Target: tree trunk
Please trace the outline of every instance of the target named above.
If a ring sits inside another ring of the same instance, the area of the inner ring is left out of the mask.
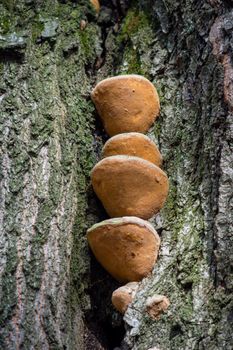
[[[233,18],[232,1],[198,1],[143,0],[135,2],[119,1],[102,1],[100,13],[87,1],[19,0],[0,3],[0,78],[1,144],[0,259],[0,349],[86,349],[112,349],[117,346],[123,349],[144,350],[155,348],[162,350],[173,349],[186,349],[231,350],[233,346],[232,256],[233,240],[230,228],[232,221],[232,148],[233,68],[231,59]],[[152,221],[162,240],[159,259],[151,276],[143,280],[133,303],[122,318],[111,306],[111,293],[118,285],[98,264],[89,251],[85,237],[87,228],[107,217],[91,188],[89,176],[91,169],[100,157],[100,150],[107,139],[90,99],[90,92],[96,82],[106,77],[124,73],[143,74],[157,86],[161,102],[161,115],[148,135],[158,144],[164,159],[164,169],[169,176],[170,192],[165,207]],[[153,321],[145,311],[145,301],[154,294],[165,294],[172,304],[159,320]]]

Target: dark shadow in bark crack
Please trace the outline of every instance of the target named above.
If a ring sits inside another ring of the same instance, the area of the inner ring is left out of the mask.
[[[109,275],[105,270],[97,261],[91,251],[89,249],[90,257],[90,275],[89,284],[87,292],[90,298],[91,306],[89,311],[85,312],[84,319],[87,335],[85,341],[85,349],[87,350],[91,349],[102,350],[112,350],[116,347],[120,346],[125,334],[125,330],[122,316],[114,310],[111,301],[112,292],[121,285]],[[92,187],[90,187],[88,195],[88,207],[86,215],[90,215],[96,218],[96,222],[100,222],[109,218],[102,204],[93,191]],[[99,116],[95,113],[95,128],[93,132],[94,144],[94,150],[97,156],[99,161],[101,158],[102,147],[109,137],[105,132]]]
[[[86,349],[112,350],[117,346],[119,346],[124,336],[125,332],[122,319],[122,316],[115,311],[111,303],[111,295],[114,290],[119,287],[119,283],[111,277],[105,269],[99,264],[90,249],[89,251],[90,255],[90,280],[87,292],[89,295],[91,304],[91,308],[85,314],[85,324],[88,330],[88,336],[85,343]],[[95,195],[93,190],[90,189],[88,205],[88,213],[98,217],[98,222],[107,219],[108,217],[101,203]]]
[[[22,63],[24,59],[24,52],[19,50],[18,51],[16,50],[4,49],[0,49],[0,63],[13,62],[18,63]]]
[[[85,319],[86,325],[91,335],[92,333],[104,350],[113,350],[117,346],[119,346],[125,334],[124,324],[123,326],[122,316],[115,311],[111,303],[111,295],[114,290],[119,287],[119,283],[112,278],[101,266],[96,260],[92,253],[90,251],[91,259],[91,282],[89,291],[89,295],[91,300],[91,310],[85,314]],[[89,349],[93,344],[93,339],[89,336],[86,340],[86,348]]]

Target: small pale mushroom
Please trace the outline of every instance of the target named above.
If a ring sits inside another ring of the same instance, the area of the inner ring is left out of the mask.
[[[96,258],[103,267],[117,280],[124,283],[139,281],[148,275],[152,270],[157,259],[160,243],[160,239],[157,233],[151,224],[137,217],[121,217],[123,218],[108,219],[92,226],[87,232],[87,237],[90,247]]]
[[[148,161],[138,157],[120,155],[105,158],[95,165],[91,173],[91,179],[94,190],[110,217],[135,216],[145,219],[149,219],[162,208],[167,197],[169,185],[167,176],[160,168]]]
[[[148,298],[146,302],[146,308],[147,312],[150,316],[152,319],[157,320],[160,318],[161,313],[162,313],[169,307],[170,303],[169,299],[166,296],[162,295],[155,295],[153,296]]]
[[[138,287],[138,283],[136,282],[130,282],[125,285],[115,290],[112,294],[112,302],[114,306],[120,313],[124,314],[127,309],[129,304],[132,302],[135,295],[137,291]]]
[[[83,30],[85,29],[87,25],[87,21],[83,19],[80,21],[80,29]]]
[[[114,136],[107,141],[104,146],[102,152],[103,158],[110,156],[119,155],[123,155],[136,156],[144,159],[149,161],[158,166],[161,167],[162,161],[162,157],[157,147],[154,142],[149,139],[150,138],[140,133],[133,132],[129,133],[125,133]]]
[[[101,118],[106,132],[111,136],[121,133],[134,131],[143,133],[147,132],[159,114],[160,106],[159,99],[157,91],[152,83],[144,77],[137,75],[122,75],[117,77],[108,78],[98,83],[91,94],[92,99]]]

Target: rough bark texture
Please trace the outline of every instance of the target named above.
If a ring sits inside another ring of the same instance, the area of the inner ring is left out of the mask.
[[[233,94],[232,38],[233,20],[232,1],[196,1],[144,0],[132,2],[120,1],[103,1],[99,17],[88,1],[23,0],[19,1],[10,0],[0,3],[0,114],[1,118],[0,225],[0,349],[113,349],[116,345],[123,349],[144,350],[155,347],[161,350],[174,349],[192,349],[229,350],[233,348],[232,256],[233,240],[231,233],[232,213],[232,128]],[[149,135],[159,146],[164,158],[164,168],[170,179],[170,194],[164,209],[152,220],[162,239],[160,256],[152,275],[142,282],[134,302],[125,315],[125,335],[121,316],[112,308],[110,300],[111,292],[119,285],[95,262],[88,249],[85,234],[87,227],[107,217],[90,187],[89,172],[99,157],[99,152],[106,138],[102,127],[98,122],[89,95],[97,80],[121,73],[137,73],[146,76],[157,86],[161,102],[161,115]],[[171,305],[166,313],[157,321],[150,319],[145,310],[146,299],[154,294],[164,294],[170,299]]]
[[[125,340],[130,349],[148,349],[155,346],[162,350],[171,349],[232,349],[233,344],[232,325],[233,318],[232,287],[232,247],[233,243],[232,230],[232,166],[233,162],[232,149],[232,118],[233,90],[231,54],[233,12],[226,6],[201,1],[172,2],[155,1],[150,3],[151,13],[159,23],[156,35],[152,32],[154,42],[150,40],[149,50],[144,50],[145,54],[149,52],[150,58],[145,69],[153,75],[160,91],[162,112],[160,120],[155,128],[162,153],[165,158],[165,167],[170,180],[170,194],[166,205],[160,216],[155,220],[156,227],[160,227],[162,242],[160,257],[151,277],[143,281],[134,303],[125,316],[125,321],[129,325]],[[168,312],[156,323],[145,314],[145,300],[154,293],[163,294],[169,297],[171,304]]]

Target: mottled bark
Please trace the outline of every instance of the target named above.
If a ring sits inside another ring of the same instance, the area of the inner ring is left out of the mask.
[[[0,39],[1,69],[1,195],[1,259],[0,263],[1,281],[1,322],[0,349],[84,349],[83,326],[80,297],[89,278],[83,278],[89,259],[84,232],[93,220],[86,217],[89,172],[95,161],[93,137],[94,125],[93,107],[89,98],[92,76],[92,70],[101,42],[101,32],[95,21],[96,13],[85,1],[83,6],[70,3],[64,4],[54,1],[14,1],[1,6],[0,13],[2,30]],[[73,278],[79,287],[77,294],[72,285]],[[81,30],[81,22],[88,25]],[[88,21],[89,15],[93,22]]]
[[[88,1],[5,1],[0,4],[0,114],[1,118],[0,229],[0,349],[112,349],[121,343],[121,349],[146,350],[155,347],[161,350],[174,349],[198,349],[229,350],[233,348],[232,327],[233,318],[232,285],[233,262],[232,257],[233,239],[231,234],[232,212],[232,129],[233,91],[232,42],[233,14],[231,1],[178,1],[148,0],[128,3],[124,1],[103,1],[99,17]],[[109,76],[122,73],[136,73],[145,75],[157,86],[161,101],[161,116],[148,134],[158,143],[164,158],[164,168],[170,178],[170,194],[164,209],[152,220],[162,239],[160,257],[152,275],[143,281],[133,303],[124,316],[126,331],[125,337],[121,316],[111,307],[110,297],[112,290],[118,285],[93,259],[88,249],[85,234],[88,227],[106,217],[90,186],[89,172],[99,158],[99,153],[106,136],[96,117],[90,98],[90,91],[97,81]],[[167,295],[172,304],[159,321],[151,320],[145,311],[145,300],[155,293]]]
[[[128,327],[125,339],[125,348],[142,350],[155,347],[162,350],[171,349],[232,349],[233,344],[232,325],[233,318],[232,285],[232,253],[233,240],[232,233],[232,119],[233,87],[231,53],[233,13],[229,2],[219,4],[203,1],[170,2],[156,1],[148,1],[147,5],[154,20],[150,20],[152,36],[147,49],[143,48],[140,57],[149,57],[145,65],[142,59],[141,66],[154,80],[160,91],[162,109],[161,116],[155,130],[165,162],[164,166],[170,180],[170,192],[167,204],[155,220],[155,225],[161,233],[162,243],[159,261],[154,270],[152,276],[143,281],[135,301],[124,317]],[[171,304],[168,312],[158,321],[151,320],[145,311],[145,300],[154,293],[163,294],[169,297]]]

